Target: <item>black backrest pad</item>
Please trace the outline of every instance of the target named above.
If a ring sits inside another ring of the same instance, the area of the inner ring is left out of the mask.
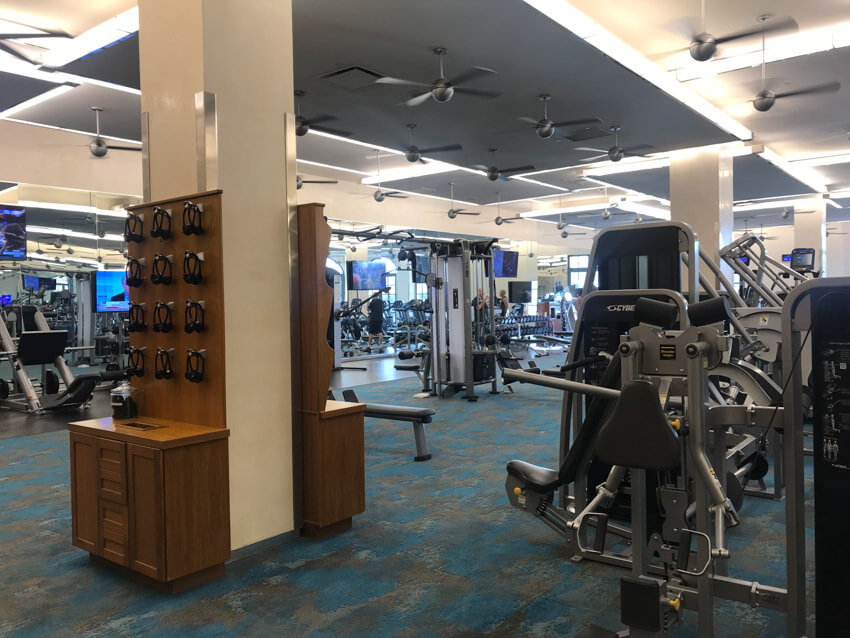
[[[63,354],[67,339],[67,330],[54,330],[52,331],[26,331],[21,333],[18,345],[18,358],[26,365],[52,364],[58,356]]]
[[[596,443],[596,453],[600,460],[608,464],[648,470],[666,470],[679,465],[679,452],[678,437],[665,418],[656,390],[649,381],[632,381],[624,386],[612,413],[599,432]]]
[[[610,399],[594,397],[589,403],[583,422],[559,469],[559,481],[563,484],[568,484],[574,481],[581,464],[588,455],[602,423],[604,414],[610,403]],[[618,386],[621,372],[620,357],[618,352],[610,361],[599,383],[600,387],[614,388]]]

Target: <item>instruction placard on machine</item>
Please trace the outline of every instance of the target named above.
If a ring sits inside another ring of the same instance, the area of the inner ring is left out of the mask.
[[[660,360],[676,360],[676,344],[661,344],[659,347],[659,356]]]

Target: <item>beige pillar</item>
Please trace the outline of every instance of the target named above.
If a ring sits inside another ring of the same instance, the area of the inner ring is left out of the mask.
[[[698,235],[701,249],[715,262],[719,264],[719,248],[731,242],[733,233],[733,166],[731,154],[714,151],[706,151],[672,160],[670,167],[670,185],[671,219],[688,223]],[[703,275],[708,276],[703,268]]]
[[[234,549],[293,529],[292,443],[291,434],[288,213],[295,200],[294,130],[285,126],[285,114],[294,111],[291,0],[140,0],[140,57],[143,118],[147,116],[148,191],[152,200],[182,195],[217,186],[223,190],[223,256],[226,334],[227,425],[230,430],[231,542]],[[197,128],[196,94],[212,126]]]
[[[826,276],[827,261],[826,256],[826,200],[818,198],[804,201],[794,206],[794,247],[799,248],[815,248],[815,270],[822,270],[822,276]]]

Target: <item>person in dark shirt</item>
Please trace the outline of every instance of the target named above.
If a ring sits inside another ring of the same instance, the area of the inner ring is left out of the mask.
[[[384,303],[380,294],[371,300],[368,305],[369,324],[368,329],[369,334],[368,341],[369,347],[371,348],[373,337],[376,337],[380,348],[383,348],[383,333],[382,335]]]
[[[509,302],[505,290],[501,290],[499,293],[499,297],[497,301],[497,305],[503,317],[507,317]]]

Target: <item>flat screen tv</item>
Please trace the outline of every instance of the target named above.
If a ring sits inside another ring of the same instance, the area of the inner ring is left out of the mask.
[[[44,277],[39,277],[39,288],[45,290],[56,290],[56,281],[54,278]]]
[[[11,294],[8,294],[4,295],[0,295],[0,306],[4,306],[9,305],[12,303],[12,296]]]
[[[788,254],[783,254],[782,257],[782,262],[791,262],[792,260],[792,256],[789,252]]]
[[[509,288],[508,295],[510,303],[531,303],[531,292],[532,288],[531,281],[513,281],[508,282]]]
[[[426,275],[428,274],[430,266],[428,255],[417,255],[415,261],[416,262],[411,262],[415,271],[413,274],[413,283],[426,283]]]
[[[25,290],[30,289],[37,291],[40,289],[40,278],[36,275],[22,274],[22,286]]]
[[[503,251],[496,248],[493,253],[494,277],[511,278],[517,276],[518,261],[519,253],[515,251]]]
[[[385,286],[386,277],[385,279],[386,268],[385,264],[381,262],[363,261],[352,261],[347,262],[348,290],[377,290]]]
[[[129,311],[129,297],[124,271],[95,271],[95,309],[97,313],[109,312]]]
[[[26,214],[24,208],[0,204],[0,260],[25,260],[27,255],[26,234]]]

